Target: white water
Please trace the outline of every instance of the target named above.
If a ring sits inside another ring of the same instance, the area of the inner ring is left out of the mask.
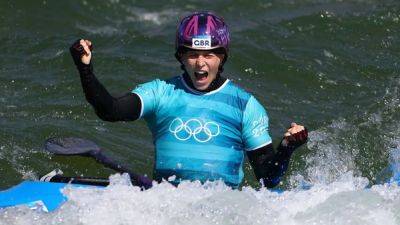
[[[369,189],[364,189],[368,183],[367,179],[354,177],[350,173],[346,173],[336,181],[326,185],[318,184],[307,190],[291,190],[280,194],[263,189],[257,191],[251,188],[244,188],[240,191],[230,189],[222,183],[211,183],[203,185],[196,182],[185,182],[176,188],[166,183],[162,183],[147,191],[141,191],[136,187],[130,186],[127,181],[127,177],[116,175],[112,176],[113,184],[104,189],[77,189],[65,188],[64,192],[70,200],[59,209],[51,213],[38,212],[22,207],[3,210],[0,214],[0,224],[144,224],[148,225],[155,224],[295,224],[400,224],[400,188],[396,185],[376,185]]]

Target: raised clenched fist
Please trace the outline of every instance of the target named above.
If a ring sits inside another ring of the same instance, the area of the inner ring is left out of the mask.
[[[74,42],[70,48],[70,52],[72,57],[73,57],[74,63],[78,66],[82,64],[89,65],[91,60],[92,54],[92,45],[91,41],[82,39],[78,39],[78,40]]]

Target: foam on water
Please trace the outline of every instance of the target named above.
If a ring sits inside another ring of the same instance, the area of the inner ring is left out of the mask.
[[[129,185],[127,176],[116,175],[112,176],[113,184],[103,189],[64,189],[64,193],[71,199],[58,210],[52,213],[36,212],[23,207],[2,210],[0,214],[0,224],[148,224],[291,224],[400,224],[400,188],[395,184],[376,185],[369,189],[365,189],[368,182],[365,178],[355,177],[350,173],[346,173],[336,181],[329,184],[316,184],[308,190],[295,189],[278,194],[265,189],[255,190],[249,187],[245,187],[241,190],[232,190],[220,182],[201,184],[197,182],[184,182],[177,188],[167,183],[162,183],[147,191],[142,191],[138,188]]]
[[[98,35],[107,36],[120,35],[125,34],[125,31],[123,30],[118,29],[114,27],[106,25],[107,26],[98,27],[100,26],[86,26],[81,24],[77,24],[76,27],[81,30],[91,35]]]
[[[136,7],[128,7],[125,9],[129,12],[129,16],[126,19],[127,22],[146,22],[159,26],[163,25],[168,22],[172,20],[176,20],[176,16],[178,16],[179,12],[175,9],[165,9],[160,11],[150,12],[145,9]]]

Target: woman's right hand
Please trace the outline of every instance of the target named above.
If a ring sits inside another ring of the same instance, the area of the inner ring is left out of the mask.
[[[77,66],[82,64],[89,65],[91,60],[92,54],[92,43],[88,40],[80,39],[76,41],[75,41],[73,45],[70,47],[70,51],[71,55],[73,58],[75,65],[77,65]]]

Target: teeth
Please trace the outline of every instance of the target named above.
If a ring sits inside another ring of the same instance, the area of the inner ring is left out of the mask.
[[[208,72],[204,71],[196,71],[195,74],[197,76],[207,76],[208,74]]]

